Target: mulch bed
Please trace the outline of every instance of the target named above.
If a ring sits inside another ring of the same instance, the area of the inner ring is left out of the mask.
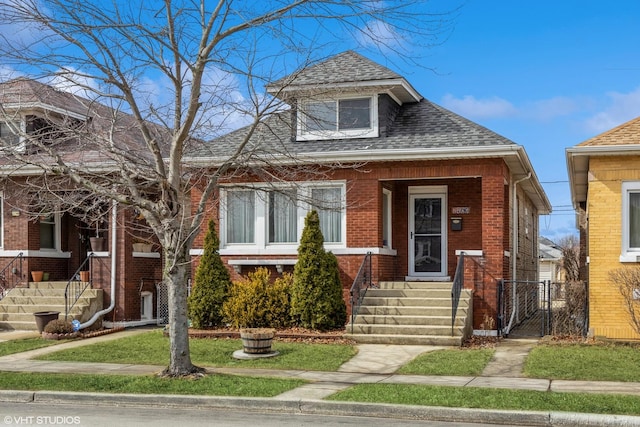
[[[286,329],[276,330],[275,340],[285,342],[298,342],[321,343],[349,344],[353,344],[353,341],[344,337],[345,330],[341,330],[321,332],[302,328],[290,328]],[[189,328],[189,338],[240,338],[240,334],[239,329],[231,328],[201,329],[195,329]]]

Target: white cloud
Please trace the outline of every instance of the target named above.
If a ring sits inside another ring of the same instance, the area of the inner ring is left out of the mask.
[[[609,106],[605,109],[597,113],[585,121],[585,125],[588,131],[599,133],[603,132],[619,125],[636,117],[640,116],[640,86],[634,90],[628,93],[610,92],[606,94],[609,99]]]
[[[23,76],[24,74],[19,72],[8,66],[0,64],[0,82],[2,82],[17,78]]]
[[[99,85],[95,79],[88,77],[84,75],[76,69],[68,68],[60,68],[53,77],[44,82],[62,91],[70,93],[74,95],[88,99],[95,99],[97,96]]]
[[[529,106],[525,108],[524,115],[545,121],[558,117],[570,115],[581,109],[580,105],[584,105],[584,103],[579,103],[575,100],[567,97],[558,96],[552,98],[536,101]]]
[[[494,97],[483,99],[478,99],[471,95],[466,95],[460,99],[450,94],[446,94],[442,100],[442,105],[447,108],[467,118],[473,119],[486,118],[496,118],[516,115],[517,111],[516,107],[508,101],[498,97]]]
[[[364,46],[374,46],[380,49],[390,48],[394,49],[400,46],[403,39],[401,35],[396,32],[392,26],[385,22],[380,20],[370,20],[362,29],[361,27],[357,35],[357,39],[360,44]]]

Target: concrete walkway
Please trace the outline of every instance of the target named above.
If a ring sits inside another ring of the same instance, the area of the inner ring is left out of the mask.
[[[325,372],[298,370],[280,370],[233,368],[207,368],[208,372],[215,373],[260,377],[294,378],[308,380],[309,383],[268,400],[283,402],[317,402],[334,393],[356,384],[374,383],[435,385],[442,386],[499,388],[523,390],[592,393],[607,393],[640,395],[640,383],[607,382],[599,381],[572,381],[522,378],[521,373],[524,360],[529,351],[535,346],[536,340],[507,340],[500,341],[494,357],[480,376],[432,376],[395,374],[398,368],[422,353],[444,348],[435,346],[358,345],[358,354],[339,368],[338,372]],[[146,332],[149,329],[133,329],[93,338],[69,342],[26,352],[0,357],[0,371],[66,373],[102,373],[146,375],[162,372],[165,366],[100,363],[56,362],[32,360],[33,357],[63,349],[73,348]],[[620,424],[621,417],[616,416],[611,425],[640,425],[640,417],[626,417],[624,423]],[[13,339],[25,336],[18,333],[0,333],[0,340]],[[607,418],[597,418],[595,425],[608,425]],[[0,392],[0,400],[8,399],[9,392]],[[36,392],[41,395],[52,392]]]

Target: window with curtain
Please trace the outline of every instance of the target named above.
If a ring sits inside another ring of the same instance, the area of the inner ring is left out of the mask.
[[[256,218],[255,211],[255,190],[239,190],[237,191],[228,191],[227,196],[226,239],[227,243],[255,243],[255,222]]]
[[[330,188],[313,188],[311,192],[313,207],[318,213],[320,222],[320,226],[325,242],[332,243],[336,243],[342,241],[342,205],[341,188],[336,187]]]
[[[294,189],[289,191],[277,192],[274,191],[269,193],[268,204],[268,243],[293,243],[297,242],[297,219],[298,215],[296,203],[296,193]]]

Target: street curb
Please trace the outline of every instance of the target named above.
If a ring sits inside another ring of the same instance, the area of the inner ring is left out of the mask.
[[[278,400],[270,398],[257,398],[218,396],[121,394],[42,391],[24,391],[0,390],[0,402],[25,403],[78,404],[88,403],[103,406],[172,407],[190,408],[233,409],[256,412],[353,416],[449,422],[468,422],[511,425],[536,426],[584,426],[623,427],[640,426],[640,417],[634,416],[590,414],[560,412],[520,411],[435,407],[408,405],[376,404],[353,402],[341,402],[314,400]]]

